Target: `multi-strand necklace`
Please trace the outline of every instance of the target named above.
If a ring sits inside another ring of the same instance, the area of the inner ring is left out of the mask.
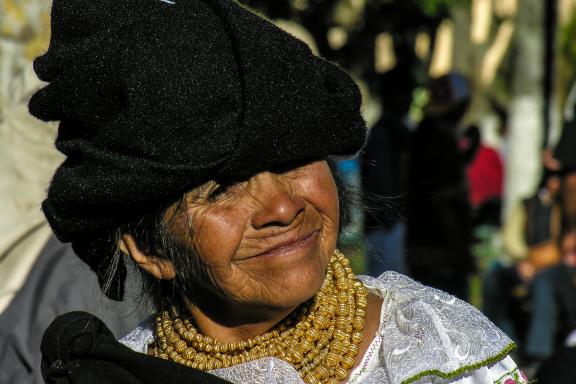
[[[349,262],[342,253],[336,250],[330,262],[323,285],[314,298],[301,306],[269,332],[244,341],[225,343],[200,334],[189,318],[182,319],[175,308],[170,311],[165,311],[156,318],[156,346],[153,351],[155,356],[202,370],[210,370],[229,367],[268,356],[275,357],[286,361],[296,368],[306,383],[337,383],[347,378],[359,352],[359,345],[363,338],[363,332],[367,303],[367,290],[361,282],[357,280],[349,266]]]

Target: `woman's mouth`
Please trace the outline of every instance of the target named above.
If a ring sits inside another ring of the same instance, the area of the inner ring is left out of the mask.
[[[263,252],[262,252],[243,260],[248,260],[258,258],[265,258],[281,256],[301,252],[306,252],[316,244],[318,237],[319,231],[315,230],[303,236],[298,237],[281,242],[269,248]]]

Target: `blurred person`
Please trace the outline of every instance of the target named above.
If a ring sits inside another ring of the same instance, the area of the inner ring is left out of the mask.
[[[484,143],[480,133],[480,129],[475,125],[470,125],[464,132],[460,141],[460,147],[465,156],[467,181],[469,188],[469,200],[471,204],[472,214],[473,240],[472,251],[480,274],[484,273],[487,267],[501,252],[499,245],[500,239],[501,215],[504,167],[499,152]]]
[[[536,374],[534,375],[535,383],[542,384],[572,384],[576,383],[576,371],[575,367],[576,361],[576,346],[566,346],[555,351],[552,356],[544,360],[538,368]]]
[[[562,192],[562,202],[563,216],[562,225],[567,228],[576,227],[576,81],[572,87],[565,106],[564,120],[564,124],[561,136],[557,145],[553,153],[552,160],[558,164],[557,167],[560,168],[563,175]]]
[[[562,219],[561,224],[563,228],[567,229],[576,227],[576,164],[574,165],[564,165],[562,172],[561,195],[561,202],[560,202],[562,213]],[[576,153],[576,146],[575,151]]]
[[[559,243],[559,248],[561,256],[561,262],[557,265],[544,270],[535,275],[531,289],[532,293],[532,312],[526,340],[525,353],[532,359],[539,361],[549,357],[564,344],[570,333],[576,330],[576,227],[563,234]]]
[[[458,142],[458,133],[461,121],[467,111],[470,100],[470,87],[467,79],[457,73],[452,73],[432,80],[430,86],[430,101],[425,111],[425,116],[414,133],[410,151],[408,184],[410,192],[408,196],[407,247],[407,260],[410,273],[414,278],[424,283],[446,291],[464,300],[468,300],[468,276],[475,268],[470,249],[471,241],[471,211],[468,195],[468,190],[464,167],[467,153],[460,150]]]
[[[520,202],[510,215],[504,224],[502,232],[503,246],[506,257],[493,263],[483,277],[483,312],[523,347],[527,330],[526,318],[530,316],[531,301],[530,288],[535,272],[559,263],[558,245],[561,228],[560,188],[561,180],[557,172],[545,170],[536,193],[531,197]]]
[[[387,269],[406,274],[405,247],[405,225],[401,207],[403,202],[402,197],[406,192],[407,162],[410,134],[407,124],[407,116],[412,100],[412,93],[414,86],[410,71],[406,66],[397,66],[379,77],[379,85],[382,110],[381,118],[370,131],[365,145],[361,153],[361,175],[365,212],[365,231],[367,242],[367,273],[373,276],[378,276]]]
[[[558,166],[566,169],[571,169],[576,168],[576,81],[572,87],[567,101],[565,106],[564,117],[564,122],[561,135],[558,143],[555,148],[551,157],[553,161],[558,163]]]
[[[501,200],[503,190],[504,168],[500,154],[494,149],[484,144],[482,141],[479,129],[476,125],[472,125],[465,130],[460,146],[472,154],[471,158],[466,160],[467,165],[466,170],[470,199],[474,212],[480,212],[483,205],[492,202],[496,202]],[[469,150],[474,147],[473,151]]]

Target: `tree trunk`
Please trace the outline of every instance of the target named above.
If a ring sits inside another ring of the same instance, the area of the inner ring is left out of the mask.
[[[512,48],[514,53],[512,88],[509,115],[509,128],[506,151],[505,210],[506,218],[513,207],[522,199],[534,193],[540,178],[542,160],[541,153],[544,126],[543,111],[543,84],[544,70],[543,66],[544,48],[544,0],[522,0],[517,17],[517,26]]]

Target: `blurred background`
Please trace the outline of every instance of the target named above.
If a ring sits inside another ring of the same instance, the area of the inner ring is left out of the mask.
[[[363,112],[371,132],[364,150],[355,158],[335,161],[349,187],[349,222],[339,242],[359,273],[376,275],[390,269],[449,292],[478,307],[520,345],[515,357],[530,374],[546,382],[546,370],[569,352],[574,359],[576,320],[576,0],[243,0],[245,4],[304,41],[320,55],[348,70],[362,88]],[[21,313],[18,295],[39,302],[46,299],[27,293],[34,277],[42,255],[59,253],[65,245],[56,245],[39,209],[52,172],[62,159],[52,145],[57,126],[40,123],[27,115],[27,100],[41,84],[32,71],[32,60],[47,48],[50,33],[49,0],[0,0],[0,323],[16,319],[12,313]],[[64,308],[51,297],[52,314],[81,307],[83,301]],[[576,375],[576,365],[562,364],[569,374]],[[40,332],[43,323],[24,332]],[[4,355],[0,346],[0,366]]]

